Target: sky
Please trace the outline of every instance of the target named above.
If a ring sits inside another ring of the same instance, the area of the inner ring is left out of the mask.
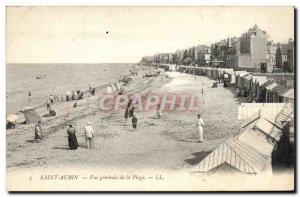
[[[287,42],[289,38],[294,38],[294,7],[204,7],[6,7],[6,63],[136,63],[144,56],[153,55],[158,52],[174,52],[178,49],[182,49],[201,44],[211,44],[231,36],[239,36],[255,24],[260,28],[266,31],[268,35],[268,39],[277,42]]]

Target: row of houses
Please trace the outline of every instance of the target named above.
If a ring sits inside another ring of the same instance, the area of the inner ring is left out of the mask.
[[[294,52],[294,40],[289,39],[288,43],[275,43],[267,39],[267,33],[256,25],[252,27],[238,37],[233,37],[221,40],[221,41],[211,44],[211,46],[205,45],[199,45],[186,49],[178,50],[173,53],[159,53],[153,56],[142,57],[141,63],[160,63],[179,64],[199,66],[207,65],[206,66],[214,67],[231,68],[235,70],[240,70],[252,72],[260,72],[264,73],[277,72],[294,72],[295,57]]]
[[[212,45],[212,62],[217,60],[223,62],[224,67],[228,68],[232,68],[236,70],[242,70],[256,72],[294,72],[294,43],[292,39],[289,39],[288,43],[275,43],[272,41],[268,41],[267,37],[267,33],[256,25],[254,26],[244,33],[239,37],[233,37],[226,40],[222,40]]]

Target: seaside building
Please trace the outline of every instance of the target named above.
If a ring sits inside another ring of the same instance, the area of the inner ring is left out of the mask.
[[[244,70],[254,72],[258,72],[266,70],[267,58],[267,37],[266,32],[260,29],[259,29],[257,25],[253,26],[255,27],[250,28],[247,32],[242,34],[240,38],[240,52],[238,64],[238,69],[240,70]]]
[[[184,54],[184,49],[178,50],[180,49],[176,50],[175,55],[175,63],[178,64],[182,64],[182,62]]]
[[[227,46],[226,53],[225,62],[226,68],[230,68],[235,69],[238,67],[238,60],[240,53],[240,46],[239,42],[240,42],[238,38],[234,37],[232,38],[228,38],[227,42]]]
[[[267,43],[267,68],[266,72],[272,72],[276,64],[276,57],[277,45],[272,41],[271,41]]]
[[[291,39],[289,39],[288,45],[287,56],[287,60],[288,72],[294,72],[294,41]]]
[[[288,45],[286,44],[279,44],[277,45],[276,58],[276,67],[279,69],[283,72],[287,72],[288,65],[287,61]]]
[[[144,56],[141,61],[141,62],[146,64],[150,64],[155,62],[155,56]]]
[[[239,37],[235,37],[224,39],[209,46],[205,45],[199,45],[186,49],[179,49],[174,53],[162,53],[154,55],[154,57],[148,57],[142,58],[147,62],[152,61],[155,63],[165,63],[181,65],[190,65],[207,66],[221,68],[229,68],[238,71],[260,72],[264,73],[279,72],[294,72],[294,57],[295,59],[294,50],[294,42],[291,38],[287,44],[276,44],[272,41],[267,41],[267,35],[265,31],[260,29],[257,25],[255,25]]]
[[[209,46],[205,45],[199,45],[195,47],[195,62],[200,65],[208,65],[210,61],[211,57],[211,48]]]
[[[225,67],[226,56],[227,50],[227,39],[225,39],[211,45],[211,59],[212,67]]]

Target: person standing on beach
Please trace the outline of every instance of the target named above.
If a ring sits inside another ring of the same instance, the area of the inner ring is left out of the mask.
[[[28,96],[29,94],[29,102],[31,99],[31,93],[30,90]]]
[[[54,97],[51,93],[50,98],[51,104],[55,103],[54,102]]]
[[[204,126],[204,122],[203,119],[202,119],[200,114],[198,114],[197,117],[198,118],[197,122],[198,134],[199,142],[203,142],[203,127],[201,126]]]
[[[47,105],[47,110],[50,111],[51,109],[50,103],[50,99],[48,99],[47,102],[46,107]]]
[[[89,84],[89,94],[91,94],[91,90],[92,90],[91,84]]]
[[[34,141],[38,143],[43,139],[42,132],[42,125],[40,119],[35,127],[35,137]]]
[[[161,115],[160,103],[159,105],[158,103],[157,108],[157,114],[156,112],[157,119],[160,119]]]
[[[127,120],[129,116],[129,109],[131,105],[132,101],[132,99],[130,99],[126,107],[124,116],[125,118],[126,123],[127,121]]]
[[[76,135],[76,129],[72,126],[74,125],[70,124],[68,129],[67,130],[68,136],[68,140],[69,148],[72,150],[76,150],[78,147],[78,143]]]
[[[134,130],[136,130],[137,126],[137,119],[135,115],[133,115],[132,120],[132,125]]]
[[[73,90],[71,100],[75,100],[75,92]]]
[[[84,130],[85,130],[86,145],[87,149],[92,148],[94,148],[94,131],[92,127],[90,122],[88,122],[87,125]]]
[[[134,113],[135,107],[131,107],[131,109],[129,111],[129,116],[131,119],[134,115]]]

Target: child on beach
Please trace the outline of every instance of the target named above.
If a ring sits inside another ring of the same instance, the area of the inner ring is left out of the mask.
[[[156,113],[157,119],[160,119],[161,115],[160,103],[159,105],[158,103],[157,108],[157,115]]]
[[[51,109],[50,103],[50,99],[48,99],[47,102],[47,110],[50,111]]]
[[[137,119],[135,115],[133,115],[132,120],[132,125],[134,130],[136,130],[137,126]]]

